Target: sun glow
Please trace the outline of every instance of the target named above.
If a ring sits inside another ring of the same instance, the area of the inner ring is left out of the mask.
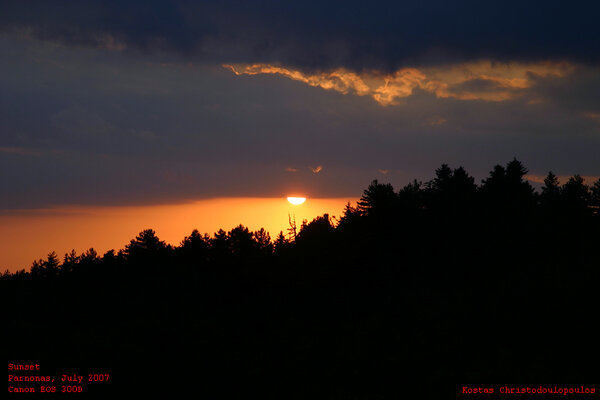
[[[208,199],[176,204],[132,206],[70,206],[33,210],[16,210],[10,214],[0,214],[0,273],[7,269],[12,272],[22,268],[28,269],[34,259],[45,258],[49,252],[56,251],[60,258],[73,249],[79,254],[92,247],[102,256],[109,249],[120,250],[143,229],[152,228],[161,240],[176,246],[194,229],[212,235],[220,229],[228,231],[241,224],[253,231],[264,228],[274,239],[280,231],[287,232],[291,212],[297,221],[311,220],[326,213],[335,216],[341,216],[347,203],[355,203],[358,198],[314,198],[298,207],[284,201],[285,197],[265,198],[233,197]]]
[[[287,197],[288,202],[294,205],[299,205],[303,204],[306,200],[306,198],[304,197]]]

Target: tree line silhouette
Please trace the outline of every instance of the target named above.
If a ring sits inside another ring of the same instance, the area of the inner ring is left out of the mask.
[[[551,171],[538,193],[526,179],[527,170],[516,158],[504,166],[496,165],[479,186],[462,166],[454,169],[443,163],[429,182],[413,181],[396,192],[391,185],[373,181],[355,205],[348,204],[338,221],[326,214],[302,223],[298,231],[291,220],[289,234],[279,233],[273,241],[266,230],[251,231],[242,225],[208,235],[195,230],[177,246],[167,245],[150,229],[144,230],[123,249],[99,255],[93,248],[79,255],[72,251],[61,258],[53,252],[45,259],[34,261],[30,269],[1,275],[0,290],[8,307],[4,343],[11,343],[11,357],[45,359],[51,364],[104,365],[120,376],[119,390],[173,393],[194,387],[203,394],[219,397],[229,393],[284,393],[286,397],[387,398],[398,393],[426,398],[446,396],[460,384],[489,382],[556,383],[567,381],[593,382],[599,369],[589,356],[600,350],[593,325],[599,303],[600,179],[589,186],[577,174],[562,185]],[[191,359],[194,368],[181,367]]]

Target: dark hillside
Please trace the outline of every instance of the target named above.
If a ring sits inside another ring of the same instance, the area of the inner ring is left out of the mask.
[[[194,231],[177,248],[165,244],[150,230],[142,231],[125,249],[100,255],[91,250],[81,255],[73,253],[60,258],[52,252],[47,259],[34,262],[30,271],[2,275],[0,290],[4,306],[2,334],[9,362],[34,361],[46,366],[46,371],[108,371],[113,378],[109,384],[87,387],[87,397],[105,398],[121,391],[131,396],[158,394],[170,399],[185,394],[200,398],[321,398],[342,399],[455,398],[457,386],[469,384],[587,384],[599,381],[597,327],[600,273],[600,181],[588,188],[577,175],[561,186],[551,173],[541,193],[535,192],[524,178],[527,170],[516,159],[503,166],[496,166],[479,186],[465,170],[442,165],[429,183],[414,182],[397,191],[374,180],[356,205],[349,205],[339,223],[325,215],[303,224],[293,242],[281,234],[274,242],[265,231],[252,232],[242,226],[210,236]]]

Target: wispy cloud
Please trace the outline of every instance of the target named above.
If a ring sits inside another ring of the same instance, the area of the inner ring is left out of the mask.
[[[584,112],[583,115],[584,117],[589,118],[595,120],[600,120],[600,112]]]
[[[27,155],[38,156],[42,154],[40,150],[31,149],[20,147],[0,147],[0,151],[1,153],[5,153],[21,155]]]
[[[225,64],[222,66],[227,68],[237,75],[278,74],[294,80],[303,82],[311,86],[318,87],[328,90],[334,90],[346,94],[351,92],[361,96],[370,94],[371,89],[358,74],[341,69],[330,72],[310,75],[297,70],[265,64],[241,65],[236,66]]]
[[[427,122],[427,125],[436,126],[445,124],[447,121],[447,119],[443,117],[439,116],[436,116],[432,118]]]
[[[381,105],[386,106],[398,104],[400,100],[411,96],[418,89],[435,94],[439,98],[452,98],[460,100],[479,100],[497,102],[513,99],[535,84],[536,77],[556,76],[561,77],[571,72],[573,68],[570,64],[562,62],[558,63],[541,62],[528,64],[518,63],[502,64],[489,61],[481,61],[447,66],[420,68],[404,68],[387,75],[376,71],[357,73],[343,69],[336,69],[328,72],[306,73],[296,69],[267,64],[235,65],[222,65],[238,75],[277,74],[309,85],[327,90],[334,90],[344,94],[352,94],[360,96],[370,96]]]

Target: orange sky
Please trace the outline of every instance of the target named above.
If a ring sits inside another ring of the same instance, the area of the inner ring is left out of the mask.
[[[253,231],[263,227],[271,233],[272,238],[289,227],[288,214],[295,215],[298,227],[303,219],[310,220],[325,213],[339,217],[347,203],[355,204],[355,198],[308,199],[303,205],[293,206],[284,198],[219,198],[182,204],[153,206],[103,207],[68,206],[41,210],[27,210],[0,217],[0,269],[12,271],[23,268],[28,270],[34,259],[45,258],[49,252],[54,251],[61,257],[73,248],[79,253],[93,247],[101,255],[109,249],[121,249],[142,230],[148,228],[154,229],[160,238],[170,244],[177,245],[195,229],[211,235],[220,228],[228,230],[242,223]]]

